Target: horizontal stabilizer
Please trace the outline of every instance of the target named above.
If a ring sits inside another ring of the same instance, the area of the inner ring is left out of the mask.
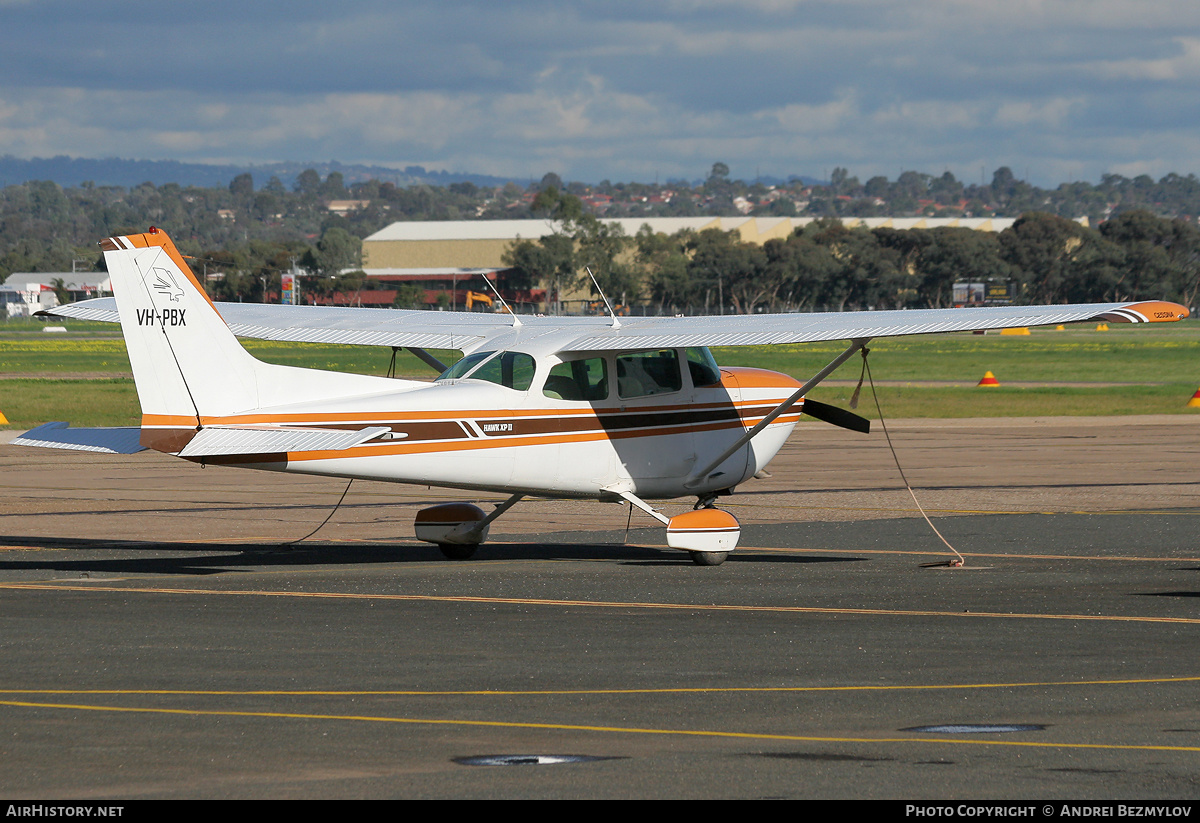
[[[68,449],[115,454],[132,454],[145,450],[139,441],[141,429],[137,427],[97,428],[70,428],[67,422],[50,422],[27,432],[11,441],[13,445]]]
[[[322,429],[205,427],[198,432],[178,455],[182,457],[197,457],[315,451],[336,451],[348,449],[391,431],[389,427],[372,427],[353,431]]]

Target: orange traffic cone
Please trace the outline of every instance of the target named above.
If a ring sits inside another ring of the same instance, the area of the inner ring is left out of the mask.
[[[1000,385],[993,373],[989,369],[985,374],[982,379],[978,382],[977,386],[982,387],[999,387]]]
[[[1109,331],[1108,323],[1102,323],[1097,325],[1096,330],[1099,331]]]
[[[2,412],[0,412],[0,425],[7,425],[9,422]],[[1200,394],[1200,392],[1197,393]]]
[[[1198,389],[1186,404],[1189,407],[1200,407],[1200,389]]]

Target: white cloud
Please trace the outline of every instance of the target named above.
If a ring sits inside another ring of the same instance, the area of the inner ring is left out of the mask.
[[[1184,80],[1193,83],[1200,74],[1200,38],[1190,37],[1174,37],[1167,42],[1177,44],[1178,50],[1174,55],[1150,59],[1146,58],[1129,58],[1118,60],[1101,60],[1091,64],[1087,67],[1107,78],[1160,81]]]
[[[790,133],[832,132],[849,127],[861,114],[852,93],[844,92],[838,99],[825,103],[813,105],[801,104],[789,104],[757,114],[755,120],[774,120],[783,131]]]
[[[1048,100],[1035,101],[1025,100],[1008,100],[1001,103],[991,120],[998,126],[1007,129],[1034,126],[1041,126],[1057,130],[1067,124],[1072,113],[1080,110],[1085,104],[1081,99],[1053,98]]]
[[[937,124],[943,128],[968,129],[978,128],[985,120],[985,106],[977,101],[912,100],[896,102],[874,112],[871,119],[881,128],[900,126],[907,124]]]

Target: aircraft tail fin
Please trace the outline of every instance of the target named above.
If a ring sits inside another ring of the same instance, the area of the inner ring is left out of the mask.
[[[194,429],[224,417],[262,408],[398,389],[398,384],[385,378],[265,364],[249,354],[235,337],[166,233],[151,227],[148,233],[110,238],[102,242],[143,415],[143,426],[187,427]]]
[[[153,228],[148,233],[110,238],[101,243],[111,280],[143,415],[192,419],[197,426],[202,415],[219,415],[257,407],[260,401],[255,378],[257,361],[245,351],[228,328],[166,233]]]

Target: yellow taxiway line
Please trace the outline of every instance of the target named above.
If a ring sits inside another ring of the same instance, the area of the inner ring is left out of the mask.
[[[883,744],[907,743],[914,744],[997,746],[1045,749],[1055,749],[1200,753],[1200,746],[1182,746],[1055,742],[909,737],[846,737],[777,734],[772,733],[720,731],[714,730],[568,724],[360,715],[317,714],[313,713],[152,708],[18,701],[0,701],[0,705],[21,708],[58,709],[62,710],[175,715],[195,717],[229,717],[383,723],[438,726],[457,726],[550,731],[590,732],[641,735],[678,736],[785,742]]]
[[[1200,682],[1200,675],[1174,677],[985,683],[960,683],[893,685],[733,687],[682,687],[627,689],[473,690],[214,690],[180,689],[0,689],[0,695],[97,695],[120,696],[211,696],[391,697],[447,697],[474,696],[521,697],[603,695],[712,694],[769,693],[873,692],[878,691],[923,691],[1101,686],[1154,685],[1168,685]]]
[[[638,601],[602,601],[504,597],[379,594],[361,594],[338,592],[257,591],[151,587],[105,586],[68,584],[0,583],[0,590],[81,591],[91,592],[222,596],[266,597],[450,603],[617,609],[636,609],[864,616],[933,617],[1017,619],[1183,624],[1200,625],[1200,618],[1129,615],[1068,614],[1006,612],[849,608],[803,606],[652,602]]]

